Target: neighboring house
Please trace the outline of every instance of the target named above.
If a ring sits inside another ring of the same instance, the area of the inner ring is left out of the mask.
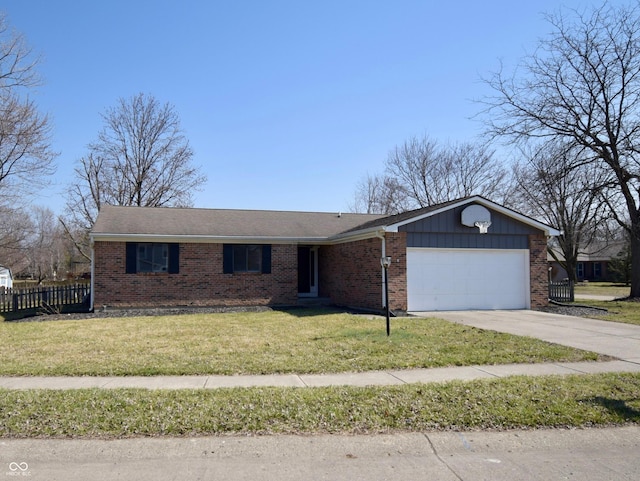
[[[4,288],[5,289],[11,289],[13,286],[13,279],[11,270],[8,268],[0,265],[0,289]]]
[[[578,255],[576,270],[576,277],[578,281],[611,281],[613,280],[608,267],[610,261],[617,256],[625,248],[625,242],[621,241],[614,241],[609,243],[601,242],[595,242],[586,247],[583,252]],[[549,253],[548,258],[552,279],[555,281],[566,279],[568,276],[566,270]],[[554,251],[559,260],[565,260],[561,252],[556,247]]]
[[[476,309],[521,309],[542,307],[548,303],[547,268],[547,239],[560,233],[553,228],[478,196],[474,196],[392,216],[305,212],[128,207],[103,206],[90,235],[92,246],[92,307],[171,306],[222,306],[295,305],[303,297],[320,297],[340,306],[379,310],[385,305],[381,257],[392,257],[388,272],[390,310],[407,311]],[[476,221],[488,232],[481,234]]]

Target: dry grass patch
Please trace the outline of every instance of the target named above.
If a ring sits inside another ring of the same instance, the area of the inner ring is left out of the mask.
[[[366,388],[348,387],[304,388],[246,388],[211,390],[153,391],[138,389],[106,390],[70,390],[0,391],[0,437],[93,437],[110,438],[140,436],[185,436],[243,434],[375,433],[405,431],[537,428],[546,427],[587,427],[640,423],[640,374],[599,374],[579,376],[514,377],[501,379]]]

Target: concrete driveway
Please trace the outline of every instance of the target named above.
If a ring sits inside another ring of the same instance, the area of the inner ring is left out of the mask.
[[[435,317],[466,325],[484,329],[537,338],[554,343],[595,352],[640,364],[640,326],[529,310],[497,310],[493,311],[446,311],[412,312],[411,314],[423,317]]]

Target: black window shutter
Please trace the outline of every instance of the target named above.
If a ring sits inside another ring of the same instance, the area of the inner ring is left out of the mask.
[[[128,274],[137,273],[137,243],[131,242],[126,242],[126,273]]]
[[[233,267],[233,245],[229,244],[223,244],[223,273],[230,274],[234,272]]]
[[[179,273],[179,243],[169,243],[168,246],[168,252],[169,256],[168,261],[168,274],[175,274]]]
[[[262,245],[262,273],[267,274],[271,274],[271,245]]]

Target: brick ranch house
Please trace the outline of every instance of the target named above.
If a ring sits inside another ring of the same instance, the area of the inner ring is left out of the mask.
[[[304,297],[318,297],[340,306],[377,310],[385,306],[384,272],[381,257],[391,257],[388,273],[389,307],[394,311],[540,308],[548,303],[547,272],[547,239],[560,233],[555,229],[479,196],[474,196],[392,216],[365,214],[103,206],[90,235],[92,246],[92,307],[296,305]],[[482,234],[476,222],[484,223],[487,232]]]

